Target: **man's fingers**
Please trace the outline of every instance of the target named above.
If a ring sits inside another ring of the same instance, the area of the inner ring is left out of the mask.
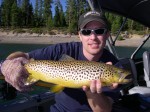
[[[106,64],[112,65],[112,62],[106,62]]]
[[[95,93],[97,91],[96,88],[96,80],[92,80],[91,82],[90,89],[92,93]]]
[[[97,93],[101,93],[103,91],[101,90],[102,86],[100,80],[96,80],[96,87]]]
[[[27,58],[24,52],[18,51],[13,53],[12,53],[5,59],[9,59],[10,60],[15,58],[22,57]]]
[[[113,83],[111,87],[110,85],[110,89],[114,89],[118,87],[118,83]]]
[[[18,57],[20,58],[15,58],[14,61],[16,62],[20,62],[21,64],[22,65],[23,65],[29,62],[29,60],[23,57]]]
[[[84,92],[85,90],[85,92],[89,90],[90,89],[86,86],[83,86],[82,88]]]
[[[84,86],[82,87],[83,91],[87,92],[96,93],[101,93],[102,91],[102,86],[100,80],[92,80],[90,84],[90,87]]]

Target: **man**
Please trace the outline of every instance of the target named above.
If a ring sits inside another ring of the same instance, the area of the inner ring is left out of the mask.
[[[36,60],[59,60],[63,54],[66,54],[74,58],[74,59],[81,60],[93,61],[102,62],[109,64],[117,64],[118,60],[108,51],[104,48],[106,43],[107,38],[109,37],[109,33],[108,26],[105,16],[100,12],[94,11],[90,11],[80,16],[78,24],[79,30],[79,37],[81,41],[81,42],[62,43],[54,45],[49,46],[45,48],[32,51],[28,53],[24,53],[20,52],[19,53],[15,53],[7,57],[7,59],[2,65],[1,70],[4,76],[5,76],[5,80],[13,86],[18,90],[21,91],[25,91],[29,89],[30,87],[24,85],[24,81],[27,77],[28,75],[27,71],[23,68],[23,64],[27,63],[30,58],[34,58]],[[109,95],[105,92],[101,86],[101,82],[98,80],[92,80],[91,83],[90,88],[89,88],[85,86],[84,85],[82,89],[75,89],[65,88],[62,92],[55,95],[55,99],[56,103],[50,107],[52,112],[81,112],[85,111],[104,112],[110,112],[112,109],[112,102],[113,96],[111,99],[111,95]],[[116,88],[117,86],[118,85],[114,83],[110,88]],[[110,90],[109,94],[114,90]]]

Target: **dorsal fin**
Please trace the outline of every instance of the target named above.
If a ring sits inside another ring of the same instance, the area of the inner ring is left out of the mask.
[[[59,61],[71,61],[75,60],[75,59],[65,54],[63,54],[61,58],[60,57]]]

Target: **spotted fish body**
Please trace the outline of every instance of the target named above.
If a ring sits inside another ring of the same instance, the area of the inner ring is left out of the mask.
[[[95,62],[89,61],[79,61],[75,60],[67,61],[59,61],[41,60],[35,60],[37,61],[32,61],[26,64],[25,63],[25,67],[29,73],[30,74],[28,80],[27,78],[27,83],[30,84],[39,80],[46,82],[51,83],[58,85],[62,87],[77,88],[81,88],[83,85],[88,86],[90,85],[90,81],[93,80],[97,80],[97,79],[101,80],[103,86],[108,86],[115,82],[120,83],[128,83],[129,81],[130,80],[124,78],[129,75],[129,72],[122,69],[116,67],[112,65],[108,65],[104,63]]]

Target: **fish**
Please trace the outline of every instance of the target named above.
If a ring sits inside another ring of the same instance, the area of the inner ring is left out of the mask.
[[[88,86],[89,88],[91,80],[100,80],[102,84],[102,86],[109,86],[113,84],[111,83],[126,84],[132,81],[130,80],[132,79],[127,79],[125,78],[131,74],[130,71],[125,70],[121,68],[119,68],[113,65],[109,65],[101,62],[88,61],[80,60],[76,60],[71,57],[67,56],[63,56],[66,57],[62,59],[57,61],[51,60],[34,60],[30,61],[24,65],[25,68],[29,74],[29,76],[26,81],[25,85],[30,85],[38,81],[42,81],[47,83],[54,84],[54,86],[50,88],[52,92],[57,92],[62,91],[65,87],[70,88],[82,88],[82,86]]]

